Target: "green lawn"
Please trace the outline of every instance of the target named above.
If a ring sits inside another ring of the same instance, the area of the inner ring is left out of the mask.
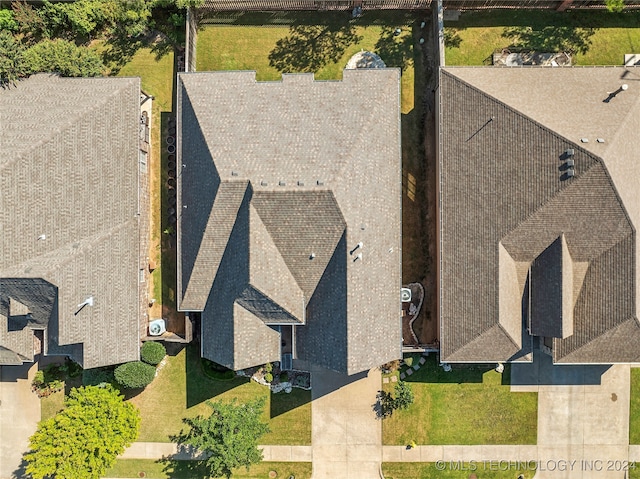
[[[394,412],[393,417],[383,420],[383,444],[407,445],[412,441],[421,444],[535,444],[537,439],[537,393],[511,393],[509,383],[510,366],[506,365],[504,374],[496,373],[491,367],[465,366],[447,373],[438,366],[436,355],[430,354],[424,366],[405,380],[411,385],[415,395],[415,403],[406,410]],[[384,388],[390,389],[391,383]]]
[[[606,12],[578,11],[566,12],[514,10],[504,11],[464,12],[459,21],[446,23],[445,28],[447,43],[444,62],[448,65],[486,65],[493,51],[513,46],[540,51],[558,51],[571,49],[575,51],[574,65],[622,65],[624,54],[640,51],[640,12],[629,11],[622,14],[613,14]]]
[[[469,463],[447,462],[437,468],[435,463],[383,463],[381,468],[386,479],[468,479],[471,473],[475,473],[478,479],[512,479],[516,477],[520,474],[524,475],[525,479],[532,479],[535,473],[533,470],[519,469],[514,465],[502,464],[502,471],[500,463],[484,462]]]
[[[60,411],[64,408],[64,400],[65,394],[64,390],[53,393],[47,397],[41,398],[41,420],[43,421],[52,417],[56,415]]]
[[[118,460],[114,466],[106,472],[105,477],[118,477],[129,478],[140,477],[139,472],[144,472],[146,478],[163,479],[167,478],[182,479],[199,479],[188,469],[189,461],[178,461],[176,470],[169,466],[169,471],[163,462],[151,460]],[[275,471],[278,478],[287,478],[292,475],[297,479],[310,479],[312,468],[311,463],[299,463],[263,462],[251,467],[248,472],[245,468],[241,468],[231,477],[235,479],[267,479],[271,470]]]
[[[255,70],[259,81],[280,80],[282,71],[295,72],[313,71],[317,80],[341,79],[343,70],[349,58],[361,50],[366,50],[378,52],[388,66],[401,67],[403,71],[402,84],[402,112],[407,113],[413,109],[414,99],[413,39],[412,34],[413,23],[403,16],[391,16],[383,23],[346,22],[344,15],[337,16],[330,14],[320,18],[314,13],[305,14],[299,13],[291,21],[298,22],[293,26],[225,25],[209,25],[199,32],[197,43],[197,71],[232,70]],[[321,18],[327,19],[321,24],[309,21]],[[402,29],[401,35],[394,36],[396,26]],[[398,22],[390,26],[389,18]]]
[[[197,345],[190,345],[173,356],[169,356],[166,362],[151,385],[138,395],[130,400],[141,410],[142,420],[138,441],[161,442],[170,442],[169,436],[176,434],[181,430],[183,417],[210,413],[210,409],[205,403],[206,399],[237,400],[244,402],[263,395],[267,399],[264,417],[269,423],[271,431],[259,441],[264,444],[276,444],[307,445],[311,444],[311,392],[294,388],[292,393],[270,394],[269,389],[245,378],[236,378],[229,381],[217,381],[205,376],[200,366]]]
[[[629,443],[635,445],[640,444],[640,368],[631,368],[630,372],[631,374],[630,379],[631,383],[630,394],[630,406],[629,429]]]

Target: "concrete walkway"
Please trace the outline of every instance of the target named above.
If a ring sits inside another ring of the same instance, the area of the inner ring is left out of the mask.
[[[341,478],[346,479],[379,479],[382,454],[381,437],[381,421],[377,420],[372,407],[376,400],[376,396],[381,387],[381,375],[379,369],[350,377],[321,369],[312,370],[314,387],[312,391],[312,417],[313,479]]]
[[[141,442],[134,442],[118,459],[154,459],[169,458],[180,460],[188,460],[197,459],[200,457],[191,451],[180,449],[177,444],[173,443]],[[263,452],[263,461],[288,462],[312,462],[312,446],[265,445],[258,446]]]
[[[0,479],[8,479],[25,477],[21,468],[23,454],[28,450],[28,439],[36,431],[37,425],[41,418],[40,399],[31,390],[31,382],[38,368],[37,363],[30,363],[19,366],[0,366]]]

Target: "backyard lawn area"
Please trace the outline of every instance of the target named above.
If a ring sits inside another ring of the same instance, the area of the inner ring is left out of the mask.
[[[121,477],[125,478],[142,477],[160,479],[170,478],[181,479],[201,479],[188,469],[188,461],[179,461],[175,470],[170,465],[168,471],[166,465],[162,462],[151,460],[118,460],[114,466],[106,472],[106,477],[116,478]],[[296,479],[310,479],[312,470],[312,463],[298,463],[262,462],[251,467],[248,472],[245,468],[240,468],[233,474],[232,479],[268,479],[270,471],[275,471],[278,478],[287,478],[294,475]],[[141,472],[146,474],[140,477]]]
[[[566,12],[519,10],[472,11],[463,13],[458,21],[445,22],[445,39],[447,46],[445,53],[445,64],[450,65],[475,65],[490,64],[490,57],[494,51],[506,48],[530,50],[535,50],[541,52],[574,51],[573,61],[574,65],[623,65],[624,53],[636,53],[640,51],[640,12],[630,11],[617,14],[601,11],[576,11]]]
[[[510,367],[506,364],[504,373],[498,373],[490,366],[464,366],[446,373],[438,364],[436,355],[432,353],[426,359],[426,363],[405,380],[411,385],[415,396],[414,404],[405,410],[394,411],[392,417],[383,420],[383,444],[396,445],[406,445],[413,441],[422,445],[453,444],[469,445],[478,444],[537,444],[537,393],[511,393],[510,388]],[[416,365],[420,356],[415,354],[411,359]],[[391,390],[393,383],[384,384],[384,389]]]
[[[468,479],[473,472],[478,479],[512,479],[521,474],[527,479],[532,479],[536,471],[520,469],[510,469],[506,471],[492,470],[491,462],[486,464],[481,462],[473,464],[468,463],[460,464],[456,462],[450,463],[445,463],[446,468],[439,470],[434,463],[382,463],[382,470],[386,479]]]
[[[630,391],[630,406],[629,429],[629,443],[635,445],[640,444],[640,368],[631,368],[630,373],[630,380],[631,384]],[[640,472],[637,476],[640,477]]]
[[[259,441],[263,444],[311,445],[311,392],[294,388],[291,394],[281,393],[272,395],[269,389],[245,378],[236,378],[226,381],[211,379],[203,373],[199,356],[198,345],[192,344],[165,358],[165,364],[161,367],[155,380],[141,393],[129,400],[140,409],[142,420],[138,441],[149,442],[170,442],[170,436],[179,433],[183,425],[181,418],[200,414],[209,415],[211,410],[205,403],[207,399],[228,401],[236,399],[242,403],[263,395],[267,400],[264,416],[272,430]]]
[[[414,106],[413,88],[414,76],[412,52],[414,17],[396,14],[373,17],[364,17],[350,22],[348,14],[325,13],[321,16],[316,13],[292,13],[284,20],[292,25],[269,24],[273,15],[251,14],[248,24],[220,24],[208,25],[197,34],[197,71],[232,70],[256,70],[258,81],[280,80],[282,72],[314,72],[317,80],[334,80],[342,78],[342,71],[350,57],[361,50],[377,52],[388,66],[403,68],[402,83],[402,113],[408,113]],[[401,34],[395,35],[395,28],[401,28]]]

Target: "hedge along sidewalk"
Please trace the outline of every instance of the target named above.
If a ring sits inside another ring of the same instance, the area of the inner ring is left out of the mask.
[[[182,448],[174,443],[144,442],[134,442],[118,459],[158,459],[170,457],[177,460],[199,460],[202,456],[198,452],[187,448]],[[263,461],[284,462],[311,462],[312,458],[312,446],[266,445],[260,445],[257,447],[263,450]]]

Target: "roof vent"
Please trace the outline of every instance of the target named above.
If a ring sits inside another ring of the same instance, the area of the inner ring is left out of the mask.
[[[568,158],[569,157],[573,157],[575,153],[575,152],[573,148],[570,148],[565,151],[564,156]]]
[[[79,304],[76,311],[73,315],[78,315],[82,309],[86,306],[93,306],[94,302],[94,300],[93,296],[89,296],[84,302]]]
[[[599,143],[605,143],[605,140],[602,138],[598,138],[595,140]]]
[[[261,179],[260,185],[262,186],[266,186],[269,184],[266,181],[262,180]]]
[[[309,257],[310,260],[313,260],[315,257],[316,256],[315,253],[312,252]]]
[[[363,255],[361,254],[363,253],[360,253],[356,255],[353,261],[362,260]]]
[[[284,181],[279,181],[279,186],[286,186],[286,182]]]
[[[317,185],[319,186],[323,186],[324,184],[325,183],[321,180],[317,180]]]
[[[587,143],[589,142],[588,138],[581,138],[581,140],[579,140],[583,143]]]
[[[236,171],[232,171],[231,174],[233,176],[238,176],[238,172]]]
[[[567,179],[575,176],[575,170],[572,168],[571,168],[566,171],[566,175]]]
[[[304,186],[304,182],[303,181],[299,181],[297,182],[298,186]]]
[[[36,239],[41,240],[46,240],[46,236],[47,235],[43,234],[41,235]]]
[[[575,165],[575,163],[573,159],[568,159],[566,163],[567,168],[573,169]]]

